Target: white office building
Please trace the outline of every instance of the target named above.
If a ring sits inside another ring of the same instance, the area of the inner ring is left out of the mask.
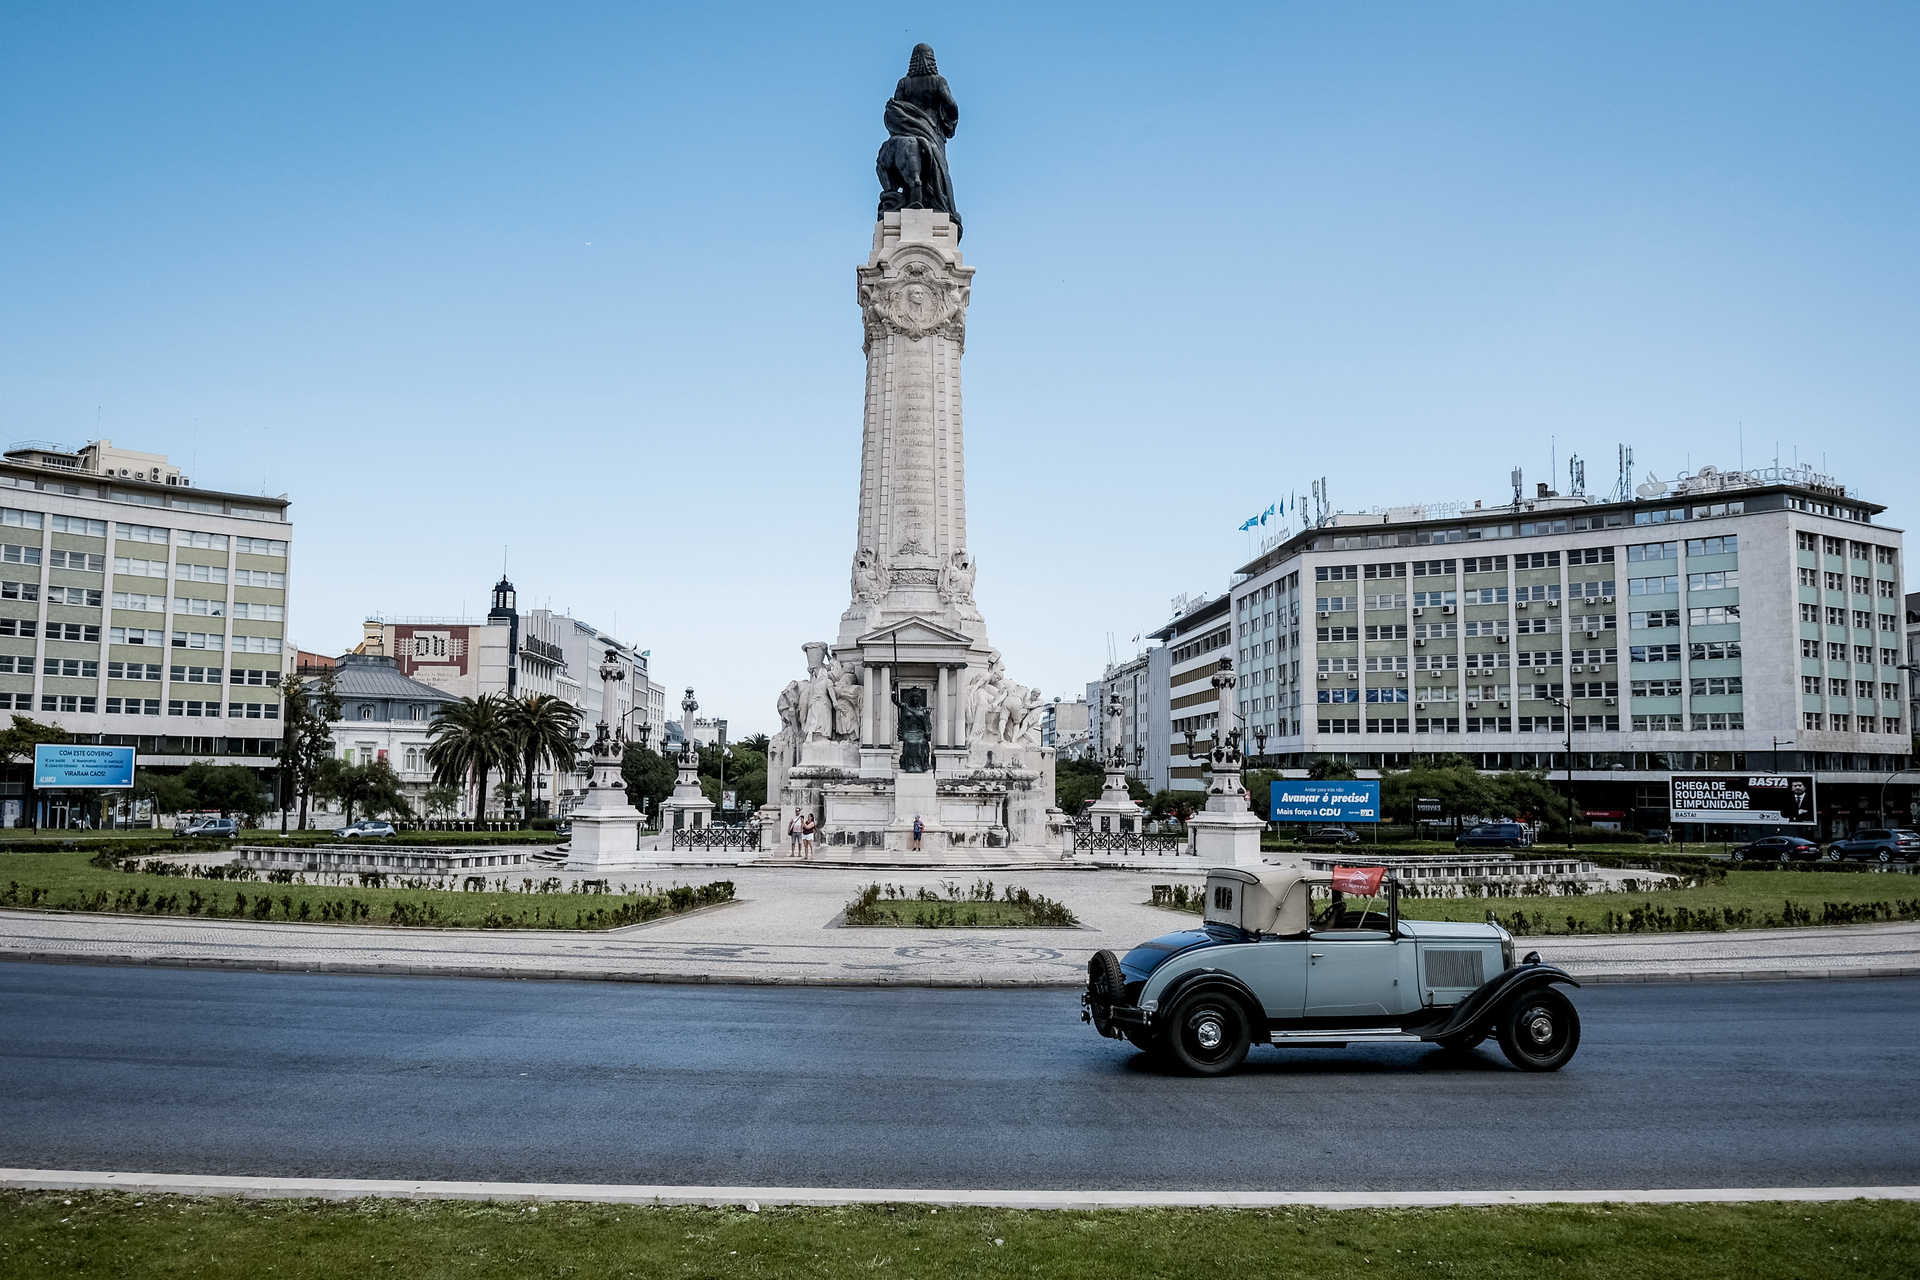
[[[1873,817],[1874,789],[1910,752],[1901,591],[1902,533],[1873,522],[1884,509],[1802,469],[1761,474],[1703,471],[1653,498],[1620,502],[1540,493],[1513,506],[1341,516],[1280,541],[1234,575],[1231,610],[1241,712],[1284,766],[1302,768],[1313,756],[1342,756],[1360,768],[1405,767],[1418,755],[1461,754],[1483,769],[1564,768],[1569,715],[1577,796],[1587,810],[1618,810],[1643,823],[1661,820],[1669,770],[1766,768],[1817,772],[1827,826],[1855,825]]]

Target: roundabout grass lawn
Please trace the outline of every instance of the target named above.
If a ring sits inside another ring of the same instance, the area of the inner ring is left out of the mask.
[[[1555,897],[1528,896],[1475,898],[1402,897],[1401,914],[1412,919],[1483,921],[1490,910],[1513,932],[1529,935],[1670,932],[1862,923],[1886,920],[1920,920],[1920,876],[1863,872],[1734,871],[1698,886],[1647,892],[1611,892]],[[1196,895],[1182,910],[1200,913],[1200,898]]]
[[[1606,1205],[1375,1211],[1193,1210],[1028,1211],[887,1206],[810,1209],[666,1209],[566,1203],[246,1201],[53,1192],[0,1194],[0,1274],[42,1280],[111,1275],[157,1280],[332,1280],[336,1277],[401,1277],[407,1280],[547,1280],[560,1277],[753,1277],[836,1280],[851,1276],[1112,1278],[1310,1276],[1316,1280],[1437,1275],[1502,1280],[1685,1278],[1689,1280],[1779,1280],[1834,1276],[1904,1280],[1920,1271],[1920,1207],[1908,1201],[1658,1206]]]
[[[661,888],[645,884],[630,885],[627,892],[541,891],[545,873],[488,874],[484,891],[233,881],[116,870],[95,866],[84,852],[0,853],[0,907],[212,918],[462,928],[601,929],[642,922],[733,899],[732,882]]]

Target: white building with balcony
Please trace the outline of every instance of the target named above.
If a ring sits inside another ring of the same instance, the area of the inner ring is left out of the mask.
[[[331,725],[335,754],[352,764],[368,764],[383,760],[393,768],[416,811],[422,808],[420,801],[433,782],[426,756],[435,709],[456,699],[451,693],[400,674],[395,658],[379,655],[349,654],[340,658],[335,669],[335,686],[341,702],[342,718]]]

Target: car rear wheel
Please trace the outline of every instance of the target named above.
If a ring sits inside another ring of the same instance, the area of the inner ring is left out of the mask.
[[[1838,862],[1842,860],[1842,852],[1836,848],[1830,848],[1826,854],[1828,860],[1834,862]]]
[[[1891,854],[1889,850],[1883,848],[1877,852],[1877,860],[1883,864],[1891,862]]]
[[[1580,1041],[1580,1021],[1572,1002],[1562,993],[1550,987],[1539,987],[1510,1000],[1499,1016],[1497,1030],[1502,1051],[1513,1065],[1524,1071],[1552,1071],[1560,1069],[1574,1054]]]
[[[1110,1035],[1114,1025],[1111,1018],[1111,1007],[1122,998],[1124,991],[1124,976],[1117,958],[1112,951],[1103,949],[1094,954],[1088,963],[1089,978],[1088,993],[1091,1019],[1097,1031],[1104,1036]]]
[[[1221,992],[1202,991],[1178,1001],[1163,1031],[1166,1051],[1173,1063],[1186,1073],[1199,1076],[1215,1076],[1233,1071],[1245,1058],[1251,1043],[1250,1019],[1238,999]]]

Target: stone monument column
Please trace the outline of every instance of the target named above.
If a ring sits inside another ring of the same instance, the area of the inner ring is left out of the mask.
[[[1230,659],[1223,658],[1211,681],[1218,697],[1213,747],[1205,758],[1210,768],[1208,794],[1205,809],[1188,820],[1193,852],[1207,865],[1253,866],[1261,863],[1260,836],[1266,822],[1249,809],[1248,797],[1242,782],[1242,760],[1235,694],[1237,678]]]
[[[602,681],[602,717],[596,726],[587,796],[573,814],[573,831],[567,866],[590,869],[635,864],[642,815],[629,803],[622,777],[624,742],[610,727],[605,717],[613,702],[610,687],[625,680],[628,673],[614,650],[608,649],[598,671]]]

